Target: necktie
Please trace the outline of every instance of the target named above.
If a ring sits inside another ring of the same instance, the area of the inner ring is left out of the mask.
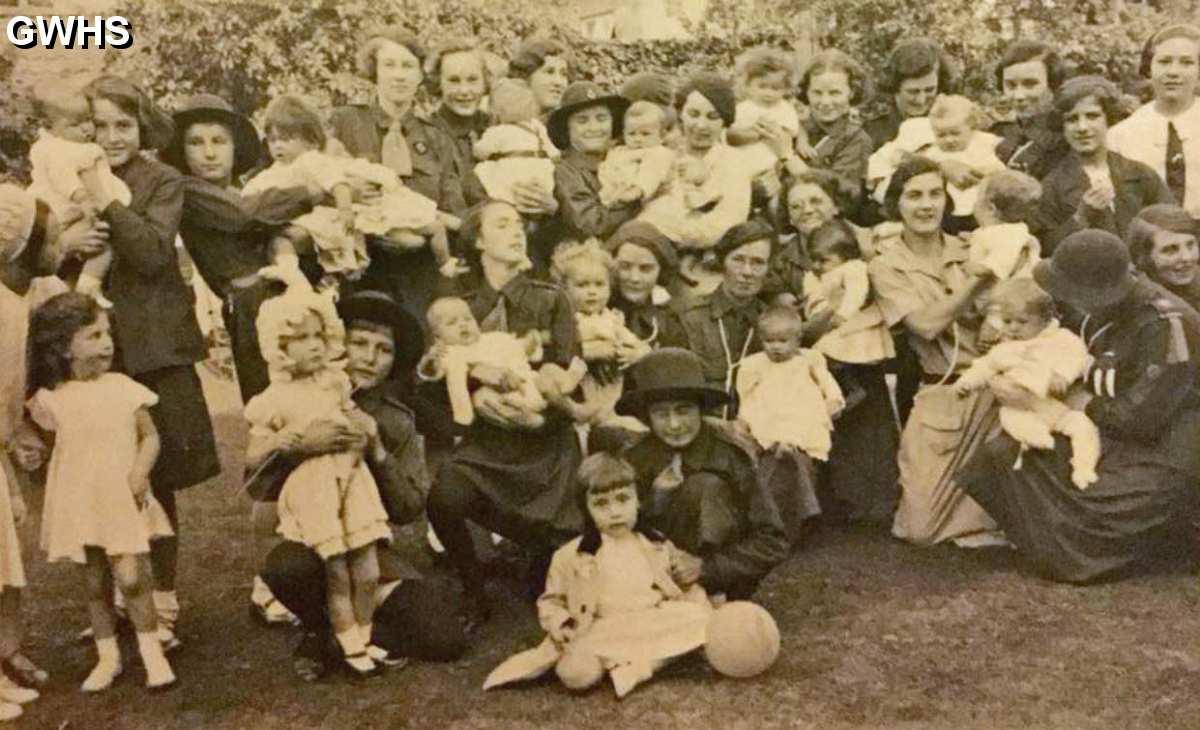
[[[411,177],[413,171],[411,155],[407,141],[404,137],[401,120],[394,120],[382,141],[381,154],[381,160],[383,164],[391,169],[402,178]]]
[[[1166,184],[1178,203],[1182,204],[1184,200],[1186,179],[1186,168],[1182,142],[1174,123],[1168,122],[1168,130],[1166,160]]]
[[[480,320],[480,329],[484,332],[504,332],[508,331],[507,310],[505,300],[502,296],[498,296],[495,306]]]

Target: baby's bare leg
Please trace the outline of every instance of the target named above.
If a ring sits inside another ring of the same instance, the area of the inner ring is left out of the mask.
[[[1072,480],[1081,490],[1098,480],[1098,476],[1096,470],[1101,453],[1100,433],[1097,427],[1083,412],[1068,409],[1053,426],[1054,431],[1065,435],[1070,439],[1072,450]]]

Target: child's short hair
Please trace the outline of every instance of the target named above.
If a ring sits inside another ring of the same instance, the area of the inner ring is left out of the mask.
[[[758,46],[747,50],[738,56],[735,62],[735,73],[739,83],[743,86],[751,80],[774,73],[783,72],[785,88],[791,89],[795,86],[798,73],[796,65],[788,53],[780,49],[764,46]]]
[[[1006,169],[989,175],[982,184],[979,198],[993,206],[999,218],[1006,223],[1028,222],[1034,213],[1042,195],[1042,186],[1036,179],[1024,173],[1014,170]]]
[[[586,498],[586,494],[600,494],[636,484],[636,473],[630,463],[618,455],[602,451],[585,458],[579,466],[576,477],[578,489]]]
[[[551,264],[551,276],[554,281],[560,284],[565,284],[570,277],[579,269],[588,265],[594,265],[602,268],[607,272],[611,272],[614,264],[611,254],[602,248],[600,243],[595,239],[589,239],[582,242],[564,242],[557,247],[552,257]]]
[[[509,79],[496,81],[489,94],[489,108],[493,124],[514,124],[536,119],[540,116],[540,108],[533,92],[525,82]]]
[[[808,246],[811,255],[819,250],[828,251],[837,255],[846,260],[859,259],[862,255],[856,234],[849,224],[842,220],[836,219],[822,224],[810,234]]]
[[[55,79],[54,83],[44,82],[35,86],[32,91],[31,100],[33,113],[41,122],[48,122],[55,118],[78,111],[91,115],[87,98],[81,85],[65,87]]]
[[[32,367],[29,380],[29,395],[41,388],[52,389],[58,385],[71,379],[70,349],[72,340],[76,332],[95,323],[102,311],[92,297],[75,292],[64,292],[51,298],[34,310],[31,317],[29,335]]]
[[[661,130],[665,130],[667,123],[666,111],[660,106],[648,101],[637,101],[632,103],[626,111],[624,117],[625,123],[624,128],[628,130],[630,121],[654,118]]]
[[[1014,278],[999,282],[991,289],[986,298],[987,307],[1006,304],[1018,304],[1022,306],[1023,310],[1045,321],[1055,318],[1057,314],[1053,298],[1032,279],[1028,278]]]
[[[1095,75],[1085,75],[1071,78],[1063,82],[1057,91],[1054,100],[1053,112],[1049,120],[1052,129],[1062,131],[1065,118],[1081,101],[1093,97],[1101,108],[1109,125],[1116,124],[1123,117],[1121,94],[1116,85],[1101,76]]]
[[[765,309],[756,321],[756,328],[760,330],[772,324],[786,325],[794,329],[798,337],[803,331],[803,319],[797,310],[793,307],[780,305],[774,305]]]
[[[300,139],[312,145],[317,149],[324,149],[326,141],[326,135],[320,118],[316,111],[298,96],[284,95],[276,98],[268,105],[265,114],[264,128],[267,132],[286,139]]]
[[[929,118],[941,120],[961,116],[965,117],[969,125],[974,129],[979,128],[979,113],[977,105],[966,97],[959,95],[938,95],[930,108]]]
[[[268,368],[272,382],[287,382],[292,378],[295,363],[285,351],[283,341],[292,334],[308,315],[315,315],[321,321],[322,335],[327,347],[327,361],[332,368],[343,368],[345,351],[345,327],[329,294],[319,293],[306,288],[293,286],[280,295],[265,301],[260,307],[255,323],[259,345]]]
[[[451,296],[441,296],[433,300],[428,307],[426,311],[426,321],[431,330],[435,327],[435,324],[442,312],[450,306],[459,304],[470,307],[465,300],[459,297]]]

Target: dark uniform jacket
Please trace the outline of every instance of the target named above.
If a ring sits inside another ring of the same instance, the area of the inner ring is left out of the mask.
[[[710,554],[703,556],[701,582],[709,592],[720,592],[742,583],[758,581],[787,556],[788,545],[778,507],[774,499],[757,476],[754,446],[744,442],[721,426],[705,419],[698,435],[682,452],[683,478],[702,473],[712,474],[733,485],[737,503],[732,506],[740,518],[741,532],[727,544],[715,547]],[[675,452],[650,432],[625,452],[625,457],[634,468],[642,504],[650,504],[654,480],[670,464]],[[651,515],[652,527],[655,516]]]
[[[467,302],[476,319],[481,323],[502,303],[506,325],[502,330],[521,337],[534,329],[541,334],[544,351],[543,362],[566,366],[581,352],[572,305],[565,293],[556,285],[532,279],[525,275],[519,275],[497,292],[483,280],[478,286],[461,295]]]
[[[462,117],[451,111],[443,104],[430,117],[430,122],[453,142],[455,153],[455,165],[456,173],[463,184],[465,198],[468,205],[477,204],[486,198],[486,194],[474,172],[475,161],[473,146],[489,125],[488,115],[480,111],[468,117]]]
[[[1043,179],[1071,151],[1062,133],[1051,126],[1048,112],[1025,120],[996,123],[989,131],[1003,138],[996,150],[997,156],[1011,169],[1023,172],[1039,180]]]
[[[423,440],[416,428],[414,414],[400,398],[402,388],[396,382],[386,381],[377,387],[355,394],[354,399],[361,409],[376,420],[387,457],[383,462],[371,465],[371,471],[377,482],[390,522],[400,525],[416,521],[423,513],[426,499],[430,486],[430,478],[426,466]]]
[[[722,285],[709,295],[679,301],[672,309],[678,324],[673,326],[683,333],[684,346],[699,355],[703,362],[706,381],[711,385],[725,390],[727,377],[731,369],[746,355],[753,354],[762,349],[755,331],[756,320],[765,308],[765,304],[757,298],[745,304],[738,303],[729,296]]]
[[[593,237],[603,241],[610,237],[620,225],[633,218],[640,211],[640,204],[625,204],[610,208],[601,203],[598,173],[599,161],[573,150],[565,152],[563,158],[554,168],[555,194],[559,204],[558,217],[562,225],[561,238],[584,240]]]
[[[886,111],[866,121],[863,125],[863,131],[871,138],[873,151],[895,138],[903,121],[903,119],[893,103],[889,103]]]
[[[1171,194],[1162,180],[1150,167],[1109,151],[1108,163],[1115,195],[1114,210],[1088,211],[1087,225],[1081,224],[1074,216],[1084,193],[1090,188],[1090,182],[1077,156],[1072,154],[1065,157],[1042,181],[1043,191],[1038,219],[1032,228],[1039,233],[1043,257],[1048,257],[1061,240],[1075,231],[1085,228],[1095,228],[1105,230],[1123,238],[1129,224],[1144,207],[1152,204],[1174,202]]]
[[[101,217],[110,227],[109,242],[115,254],[105,291],[113,303],[112,316],[114,335],[124,373],[134,376],[171,366],[190,365],[206,358],[206,347],[195,316],[193,291],[183,281],[175,246],[184,200],[183,178],[175,169],[136,154],[131,161],[113,172],[130,188],[131,201],[128,206],[115,201],[101,212]]]
[[[1089,374],[1089,381],[1098,375],[1104,381],[1112,372],[1114,396],[1106,388],[1089,402],[1085,411],[1102,432],[1102,459],[1135,453],[1135,461],[1160,464],[1195,476],[1200,470],[1200,451],[1197,447],[1198,432],[1196,414],[1200,404],[1197,355],[1200,351],[1200,316],[1179,298],[1142,276],[1130,298],[1121,304],[1117,317],[1106,325],[1084,326],[1082,334],[1096,360]]]

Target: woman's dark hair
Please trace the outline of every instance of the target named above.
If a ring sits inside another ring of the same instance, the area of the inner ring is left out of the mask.
[[[829,171],[816,168],[810,168],[790,178],[784,184],[781,192],[778,215],[779,231],[785,231],[792,228],[787,208],[791,193],[798,186],[804,184],[816,185],[831,199],[842,216],[854,210],[857,194],[843,178]]]
[[[636,472],[627,460],[616,454],[605,451],[600,451],[585,458],[580,465],[576,474],[576,499],[583,522],[582,538],[578,548],[579,552],[595,554],[601,543],[601,537],[598,529],[587,508],[587,498],[589,494],[600,494],[631,486],[637,491]],[[633,531],[645,534],[649,532],[643,523],[641,510],[639,509],[638,519]],[[662,539],[655,533],[649,533],[651,539]]]
[[[419,65],[423,63],[426,53],[424,48],[414,34],[401,26],[386,26],[370,34],[365,42],[356,53],[356,65],[359,75],[372,83],[376,83],[376,61],[379,50],[388,43],[392,43],[402,46],[415,56]]]
[[[150,149],[157,150],[166,148],[174,137],[174,125],[170,116],[158,108],[142,90],[130,82],[122,78],[110,75],[97,78],[87,85],[84,92],[90,104],[98,100],[109,101],[124,113],[136,119],[138,123],[141,149]]]
[[[539,37],[525,40],[517,49],[509,63],[509,75],[514,78],[528,80],[531,75],[542,67],[549,57],[562,57],[566,62],[568,80],[573,79],[575,74],[572,56],[567,46],[560,42],[552,39]]]
[[[31,369],[28,391],[30,395],[40,388],[52,389],[71,379],[70,347],[75,333],[96,322],[102,310],[92,297],[75,292],[65,292],[49,299],[32,313],[29,334]]]
[[[842,220],[834,220],[822,224],[809,235],[807,246],[810,257],[814,256],[818,250],[825,250],[835,254],[848,261],[861,258],[862,254],[856,234],[849,224]]]
[[[885,193],[884,204],[884,211],[889,220],[896,221],[901,221],[898,206],[898,202],[905,187],[911,179],[924,174],[935,173],[942,177],[944,189],[946,184],[944,176],[938,163],[924,156],[916,155],[907,158],[899,165],[893,174]]]
[[[1197,26],[1186,24],[1173,24],[1160,29],[1147,40],[1142,49],[1140,58],[1139,71],[1144,78],[1150,77],[1153,60],[1157,46],[1167,40],[1178,38],[1186,38],[1192,40],[1200,49],[1200,30]],[[1200,64],[1200,57],[1196,60]]]
[[[1108,125],[1116,124],[1123,116],[1120,92],[1113,83],[1102,77],[1094,75],[1072,77],[1064,82],[1055,95],[1053,113],[1049,120],[1050,128],[1062,133],[1065,118],[1082,100],[1089,98],[1095,98],[1103,111]]]
[[[886,63],[882,77],[878,81],[880,91],[889,94],[897,94],[902,83],[907,80],[922,77],[937,70],[937,89],[940,94],[957,94],[961,83],[961,72],[956,61],[933,40],[925,38],[913,38],[900,41],[894,48]]]
[[[798,97],[803,103],[808,104],[808,91],[813,75],[829,72],[840,72],[846,74],[850,91],[849,103],[853,106],[860,104],[869,96],[868,80],[863,67],[846,53],[837,49],[827,49],[818,53],[813,57],[800,75],[798,86]]]
[[[1003,91],[1003,74],[1005,69],[1011,66],[1036,60],[1042,62],[1047,72],[1047,85],[1051,91],[1056,91],[1064,79],[1066,70],[1059,54],[1050,46],[1044,42],[1026,39],[1016,41],[1008,46],[1005,52],[995,69],[995,77],[998,90]]]
[[[320,118],[316,111],[298,97],[290,95],[284,95],[276,98],[269,104],[265,112],[264,127],[267,132],[286,139],[299,139],[312,145],[319,150],[325,147],[326,137]]]
[[[1200,225],[1180,206],[1173,204],[1155,204],[1142,209],[1130,224],[1126,234],[1126,240],[1133,264],[1144,273],[1150,273],[1145,265],[1153,249],[1155,235],[1163,231],[1191,235],[1200,240]]]

